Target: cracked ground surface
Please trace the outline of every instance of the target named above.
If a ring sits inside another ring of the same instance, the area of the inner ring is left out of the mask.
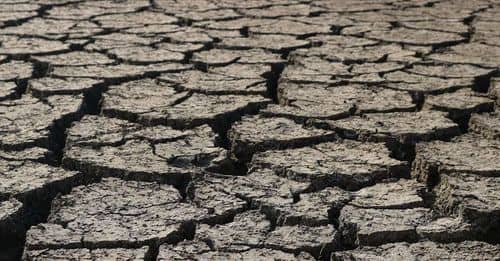
[[[500,2],[496,0],[246,0],[5,0],[0,2],[0,260],[399,260],[500,260],[500,28]]]

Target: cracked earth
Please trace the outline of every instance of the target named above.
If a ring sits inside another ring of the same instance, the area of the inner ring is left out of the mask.
[[[500,2],[496,0],[252,0],[246,1],[232,0],[5,0],[0,2],[0,260],[500,260],[500,83]]]

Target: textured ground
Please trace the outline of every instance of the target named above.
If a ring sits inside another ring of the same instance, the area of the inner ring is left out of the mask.
[[[0,0],[0,260],[404,260],[500,260],[500,79],[500,2],[496,0],[245,0],[87,0]]]

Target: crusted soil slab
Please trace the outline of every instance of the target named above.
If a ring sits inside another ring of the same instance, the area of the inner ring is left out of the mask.
[[[178,92],[169,84],[147,79],[129,82],[124,84],[110,87],[109,91],[104,94],[103,106],[103,113],[107,115],[121,118],[142,123],[148,125],[167,125],[177,128],[190,128],[204,124],[217,124],[222,127],[224,123],[239,117],[242,113],[255,111],[262,106],[268,103],[268,99],[258,95],[230,95],[222,96],[197,93],[191,94],[187,92]],[[148,85],[148,89],[143,87]]]
[[[386,182],[377,184],[373,186],[367,187],[353,193],[353,200],[349,202],[350,205],[361,208],[399,209],[414,208],[424,206],[424,200],[422,196],[425,190],[425,186],[413,180],[400,179],[398,182]]]
[[[263,261],[271,259],[291,261],[296,260],[315,260],[311,255],[303,252],[297,255],[276,250],[264,248],[251,249],[246,251],[230,252],[211,250],[206,243],[198,241],[183,241],[174,246],[165,244],[160,246],[157,261],[194,259],[197,260],[212,260],[217,259],[224,260],[254,260]]]
[[[77,171],[70,171],[40,163],[30,161],[16,160],[7,160],[1,159],[0,162],[1,173],[0,178],[1,182],[0,189],[0,197],[4,198],[15,197],[22,201],[39,200],[55,196],[58,192],[67,191],[73,186],[80,182],[81,177]]]
[[[472,78],[483,77],[487,76],[495,70],[483,68],[476,66],[464,64],[446,64],[442,65],[436,64],[418,64],[407,70],[410,72],[416,74],[428,76],[448,78]]]
[[[345,244],[352,246],[377,245],[393,242],[398,242],[402,241],[411,242],[415,241],[419,239],[418,228],[431,222],[431,210],[424,207],[425,203],[424,198],[425,186],[413,180],[400,179],[399,181],[394,181],[383,183],[381,182],[373,186],[367,187],[353,193],[353,198],[345,207],[341,209],[339,217],[339,228],[342,233],[342,239]]]
[[[297,147],[309,145],[321,142],[330,141],[337,137],[334,132],[317,129],[304,127],[287,118],[273,118],[257,116],[252,116],[244,118],[233,126],[228,135],[231,145],[231,154],[240,161],[247,162],[251,160],[253,154],[256,152],[274,149],[281,149]]]
[[[435,189],[436,199],[433,207],[445,215],[456,215],[473,224],[475,230],[482,234],[491,234],[489,238],[499,237],[495,234],[500,228],[499,218],[500,212],[500,207],[499,203],[500,196],[499,192],[500,184],[500,179],[493,177],[483,177],[471,174],[461,173],[442,174],[439,183]]]
[[[375,112],[408,111],[416,109],[411,97],[408,93],[390,90],[382,88],[357,85],[352,85],[332,87],[316,84],[281,84],[278,89],[278,100],[283,107],[271,106],[264,112],[271,115],[284,116],[296,119],[322,118],[331,119],[336,119],[345,117],[355,112],[362,113]]]
[[[253,95],[258,94],[265,95],[267,91],[266,79],[257,75],[253,78],[243,78],[235,77],[208,72],[203,72],[196,70],[184,71],[186,72],[164,74],[159,77],[160,81],[171,83],[176,90],[197,92],[201,93],[214,95],[223,94],[238,94],[242,95],[246,94]]]
[[[227,224],[210,226],[206,225],[202,225],[197,228],[196,239],[205,242],[213,249],[230,252],[251,250],[249,249],[262,246],[267,234],[271,229],[271,225],[270,221],[266,219],[264,215],[256,211],[252,211],[236,215],[233,222]]]
[[[310,184],[305,182],[298,182],[277,176],[269,171],[254,171],[243,177],[225,176],[208,176],[204,179],[194,181],[193,202],[205,206],[212,206],[215,213],[221,213],[232,214],[245,209],[244,203],[233,199],[238,198],[245,200],[250,208],[259,208],[273,224],[292,226],[306,226],[311,227],[324,226],[334,222],[340,210],[351,198],[350,193],[338,188],[333,187],[314,192],[305,193],[311,190]]]
[[[449,117],[454,120],[460,122],[467,121],[470,117],[471,113],[489,112],[493,110],[494,105],[494,101],[485,96],[467,89],[463,89],[456,92],[443,94],[434,96],[430,96],[426,98],[424,107],[433,110],[444,111],[449,113]]]
[[[80,78],[63,78],[65,79],[45,77],[43,78],[33,79],[29,80],[27,89],[35,96],[40,97],[45,97],[53,95],[73,94],[77,94],[84,93],[90,91],[94,89],[96,85],[100,84],[104,81],[94,79]]]
[[[0,81],[10,81],[17,80],[26,79],[31,77],[34,69],[32,64],[28,62],[18,61],[11,61],[6,63],[0,64]]]
[[[29,160],[39,162],[44,162],[49,157],[52,152],[49,150],[45,148],[37,147],[33,147],[23,150],[14,150],[8,151],[0,150],[0,158],[2,158],[2,160],[9,161],[18,161]]]
[[[62,259],[85,260],[144,260],[148,258],[148,247],[144,247],[136,249],[116,248],[88,249],[51,249],[31,250],[24,253],[23,259],[28,260],[53,260]]]
[[[248,251],[254,248],[263,248],[275,249],[298,254],[302,252],[308,252],[317,257],[330,252],[337,247],[338,242],[338,233],[333,226],[321,226],[317,227],[301,226],[280,226],[271,232],[271,223],[266,219],[264,215],[255,211],[251,211],[246,213],[236,215],[233,222],[227,224],[210,226],[206,225],[201,225],[197,230],[196,240],[205,242],[211,249],[220,251],[235,252]]]
[[[14,198],[9,200],[3,201],[0,202],[0,233],[2,236],[0,237],[3,242],[7,242],[8,239],[12,240],[19,235],[22,229],[22,224],[20,224],[23,211],[23,204]]]
[[[332,254],[332,260],[380,260],[395,259],[417,259],[424,260],[447,259],[465,259],[494,260],[499,258],[499,248],[498,246],[476,241],[467,241],[459,243],[440,244],[429,241],[414,243],[400,243],[388,244],[376,247],[363,247],[359,249],[346,251]]]
[[[247,38],[227,38],[222,40],[218,45],[224,48],[233,49],[231,48],[240,49],[261,48],[272,51],[280,52],[284,52],[289,51],[294,49],[308,46],[310,41],[297,39],[296,37],[284,35],[258,35],[260,34]]]
[[[70,191],[72,187],[85,181],[79,172],[66,170],[59,167],[51,166],[41,162],[46,162],[46,158],[47,150],[40,148],[33,148],[21,151],[0,151],[0,240],[4,242],[0,248],[1,257],[7,260],[15,260],[19,257],[27,227],[43,221],[47,216],[51,200],[60,193],[66,193]]]
[[[342,136],[351,139],[356,139],[362,141],[369,141],[408,144],[414,144],[418,142],[439,139],[446,139],[460,134],[458,125],[446,117],[446,114],[441,112],[406,112],[384,113],[375,113],[362,115],[339,120],[317,121],[317,125],[337,131]]]
[[[404,27],[414,29],[423,29],[439,31],[446,32],[461,34],[466,34],[468,31],[468,27],[464,24],[458,21],[439,21],[406,21],[401,23]]]
[[[228,65],[232,63],[249,64],[273,64],[286,62],[279,55],[262,49],[239,50],[217,49],[210,49],[212,50],[203,51],[193,54],[192,61],[196,63],[206,67],[217,66],[223,66]]]
[[[334,187],[326,188],[317,192],[305,193],[299,195],[298,202],[286,202],[284,199],[281,204],[276,200],[268,200],[264,199],[260,201],[262,203],[261,208],[270,216],[275,217],[277,224],[294,225],[298,224],[308,226],[319,226],[326,225],[330,223],[334,223],[337,216],[341,208],[352,198],[351,194],[341,189]]]
[[[217,260],[225,260],[223,259],[230,260],[262,260],[262,261],[271,259],[284,260],[315,260],[311,255],[306,253],[302,253],[298,255],[293,255],[293,254],[271,249],[260,248],[258,249],[253,249],[248,251],[242,252],[217,252],[213,253],[211,252],[201,256],[200,259]]]
[[[389,42],[403,43],[401,44],[428,45],[445,45],[460,42],[466,39],[457,34],[451,33],[439,32],[428,30],[422,29],[414,30],[416,29],[400,28],[386,31],[372,31],[367,33],[365,37]]]
[[[212,177],[201,180],[199,177],[188,185],[187,194],[190,201],[197,206],[206,208],[210,210],[212,214],[216,215],[215,219],[208,221],[213,224],[223,223],[235,218],[233,217],[238,214],[247,210],[249,206],[248,201],[251,199],[242,197],[241,194],[236,193],[232,189],[241,184],[240,188],[244,187],[245,185],[244,181],[240,183],[237,181],[216,176]],[[260,189],[265,191],[265,187]]]
[[[300,226],[281,226],[269,233],[264,243],[265,246],[274,249],[280,249],[298,254],[302,251],[310,253],[315,257],[320,258],[328,256],[331,251],[338,248],[339,240],[339,234],[333,226],[322,226],[318,227]]]
[[[14,36],[6,36],[2,35],[0,38],[0,42],[3,44],[0,47],[0,54],[3,54],[17,56],[29,55],[40,54],[48,54],[56,52],[65,51],[69,51],[69,44],[66,44],[59,41],[47,40],[39,38],[21,38]]]
[[[157,49],[150,47],[123,47],[110,50],[109,53],[116,56],[119,59],[130,62],[135,63],[139,63],[146,64],[150,63],[171,62],[182,62],[184,59],[184,54],[179,52],[172,51],[163,49]]]
[[[342,62],[347,64],[358,63],[365,63],[369,62],[373,63],[383,61],[385,57],[397,55],[400,55],[403,50],[401,46],[394,44],[363,46],[346,47],[341,45],[326,44],[318,47],[314,47],[307,49],[301,49],[294,52],[293,55],[310,56],[318,56],[334,62]]]
[[[386,73],[402,69],[406,68],[404,67],[406,66],[402,63],[396,62],[382,62],[380,63],[374,63],[354,64],[352,65],[351,72],[358,74],[383,73]]]
[[[323,143],[309,147],[284,150],[273,150],[255,154],[250,165],[251,168],[262,169],[271,169],[278,175],[298,181],[302,181],[313,182],[315,186],[323,187],[329,184],[339,186],[343,188],[353,190],[372,184],[377,180],[391,177],[408,176],[408,168],[405,162],[399,161],[389,157],[389,152],[387,148],[379,143],[363,143],[345,140],[341,142],[335,142]]]
[[[21,99],[4,101],[0,102],[0,126],[3,133],[0,138],[0,147],[6,149],[19,149],[37,146],[46,148],[51,147],[50,132],[59,125],[64,125],[71,119],[78,118],[82,111],[82,96],[78,95],[72,96],[67,95],[53,96],[43,100],[38,99],[30,95],[24,95]]]
[[[79,66],[102,65],[109,65],[115,62],[107,56],[100,53],[96,53],[81,51],[73,52],[52,55],[38,56],[34,56],[35,61],[46,63],[52,66]]]
[[[208,72],[213,72],[213,73],[232,77],[245,79],[246,78],[255,78],[264,76],[271,72],[271,66],[264,64],[244,64],[234,63],[236,64],[231,64],[225,67],[219,67],[209,68]]]
[[[312,56],[308,56],[304,57],[300,56],[295,56],[292,54],[292,59],[293,63],[286,67],[281,75],[284,82],[285,81],[303,83],[338,83],[343,79],[337,79],[336,76],[345,77],[355,76],[356,75],[349,71],[350,67],[339,62],[332,62],[320,57]]]
[[[178,185],[187,180],[196,167],[211,167],[219,161],[224,154],[225,150],[215,145],[215,135],[208,126],[204,125],[192,130],[181,131],[162,126],[151,127],[143,129],[140,125],[117,119],[93,116],[87,116],[70,128],[68,132],[67,148],[64,154],[63,163],[66,167],[74,169],[83,169],[88,175],[130,177],[147,180],[163,180],[169,183]]]
[[[122,64],[124,63],[116,65],[100,65],[78,66],[63,66],[53,67],[50,75],[64,78],[69,77],[90,78],[110,80],[128,78],[140,77],[149,74],[155,74],[167,72],[176,72],[189,69],[192,67],[189,65],[177,63],[163,63],[143,65],[138,65]]]
[[[479,231],[476,229],[469,223],[465,221],[460,217],[442,217],[431,221],[429,223],[419,226],[416,230],[418,235],[422,238],[437,242],[447,243],[452,242],[458,242],[476,238],[481,237]]]
[[[189,223],[201,221],[209,216],[208,209],[198,208],[190,204],[181,202],[182,198],[178,190],[171,186],[145,182],[125,181],[112,178],[107,178],[98,183],[74,188],[70,194],[57,198],[53,203],[48,223],[32,227],[27,234],[26,249],[31,250],[49,248],[54,249],[91,247],[89,248],[110,247],[132,247],[147,244],[160,244],[164,242],[174,242],[184,237],[189,229]]]
[[[472,134],[468,134],[455,139],[450,142],[436,141],[418,144],[416,146],[416,157],[412,167],[412,176],[422,181],[433,183],[438,179],[439,175],[449,173],[470,173],[476,175],[498,177],[500,172],[500,166],[497,159],[500,154],[498,141],[485,139]]]
[[[487,45],[480,43],[469,43],[450,47],[450,49],[442,53],[438,53],[429,55],[429,58],[441,62],[455,63],[462,64],[469,64],[483,66],[489,68],[493,68],[497,67],[500,62],[500,54],[499,56],[500,47],[496,46]]]
[[[193,187],[195,187],[194,202],[206,205],[212,205],[222,200],[236,197],[244,200],[254,207],[269,208],[268,216],[273,216],[278,220],[275,209],[286,204],[290,205],[294,203],[294,199],[299,194],[309,189],[310,184],[305,182],[299,182],[280,177],[268,170],[264,171],[255,171],[243,176],[225,176],[209,175],[201,179],[193,180]],[[195,191],[201,191],[211,192],[206,196],[200,195]],[[213,197],[209,197],[210,194],[217,194],[221,196]],[[337,199],[329,199],[325,202],[331,202]],[[217,207],[214,212],[218,212]],[[320,193],[321,195],[327,191]],[[325,216],[324,212],[322,215]]]
[[[429,210],[424,208],[398,209],[383,209],[361,208],[350,206],[346,206],[341,211],[339,219],[339,227],[343,234],[343,239],[346,244],[353,245],[379,245],[387,243],[405,241],[416,241],[418,237],[416,230],[418,226],[426,223],[429,219]]]
[[[324,33],[326,34],[332,31],[330,26],[325,25],[311,24],[290,20],[280,19],[273,23],[254,27],[250,28],[249,32],[257,34],[283,34],[290,35],[303,36],[319,34]]]
[[[387,88],[403,91],[408,91],[408,92],[420,95],[431,94],[438,94],[458,90],[464,88],[473,86],[474,80],[473,78],[441,78],[439,77],[414,73],[410,69],[410,72],[402,71],[391,72],[384,75],[386,82],[383,86]]]
[[[10,82],[0,81],[0,101],[6,100],[18,96],[18,87],[15,82]]]
[[[487,138],[492,139],[500,140],[500,115],[497,113],[490,113],[488,114],[473,114],[469,122],[469,129],[474,132],[482,135]]]

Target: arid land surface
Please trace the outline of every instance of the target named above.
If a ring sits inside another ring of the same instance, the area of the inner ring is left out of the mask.
[[[0,5],[0,260],[441,260],[500,260],[500,22],[499,0],[317,0],[119,0],[1,0]]]

